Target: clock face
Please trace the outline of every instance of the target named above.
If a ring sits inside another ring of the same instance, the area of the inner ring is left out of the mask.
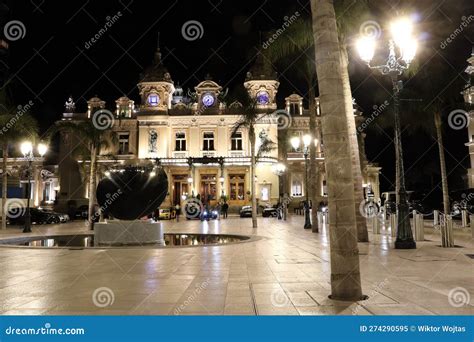
[[[269,96],[268,92],[264,91],[261,91],[257,93],[257,103],[263,105],[268,104],[269,102]]]
[[[153,93],[149,95],[148,96],[147,101],[150,106],[157,106],[159,104],[160,100],[159,94]]]
[[[215,100],[214,101],[214,96],[211,94],[205,94],[202,98],[202,104],[207,107],[209,107],[213,105]]]

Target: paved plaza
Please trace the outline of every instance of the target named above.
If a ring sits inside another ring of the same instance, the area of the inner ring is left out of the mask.
[[[440,248],[440,234],[426,227],[425,242],[418,242],[417,250],[394,250],[391,246],[392,239],[388,233],[370,236],[370,243],[359,243],[361,272],[364,294],[370,296],[368,300],[353,303],[333,301],[327,297],[330,293],[329,241],[326,228],[320,235],[304,229],[302,216],[292,216],[286,222],[271,218],[259,218],[259,229],[251,229],[251,220],[234,217],[225,220],[205,222],[193,221],[163,221],[165,232],[242,234],[255,237],[252,241],[208,247],[82,249],[0,247],[0,313],[6,315],[260,315],[474,315],[474,273],[473,264],[474,244],[469,230],[455,232],[457,248],[446,249]],[[35,227],[32,235],[87,233],[83,222]],[[24,236],[18,228],[0,232],[0,237]]]

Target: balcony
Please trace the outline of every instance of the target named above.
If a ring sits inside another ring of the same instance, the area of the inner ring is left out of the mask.
[[[215,157],[217,156],[217,152],[215,151],[201,151],[201,156],[204,157]]]
[[[242,150],[238,151],[240,150],[233,150],[229,151],[229,156],[232,157],[241,157],[245,156],[244,151]]]
[[[172,157],[175,158],[187,158],[188,156],[188,151],[173,151],[172,153]]]

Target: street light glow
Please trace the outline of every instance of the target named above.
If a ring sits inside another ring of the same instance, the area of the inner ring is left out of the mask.
[[[375,39],[372,37],[362,37],[358,39],[356,46],[360,57],[364,62],[369,63],[373,58],[375,51]]]
[[[26,141],[22,143],[20,147],[21,152],[26,158],[32,151],[32,143],[28,141]]]
[[[39,143],[37,147],[38,153],[42,158],[46,153],[48,149],[48,146],[47,145],[43,143]]]
[[[305,147],[308,147],[311,143],[312,138],[311,135],[307,134],[303,136],[303,143]]]
[[[413,25],[411,21],[407,18],[401,18],[391,23],[391,30],[392,36],[395,42],[398,47],[403,48],[412,37]]]
[[[296,136],[295,136],[291,138],[290,142],[293,148],[296,150],[299,148],[300,144],[300,138]]]
[[[413,38],[408,38],[403,47],[400,47],[401,52],[402,56],[402,59],[408,64],[413,60],[416,54],[417,48],[417,41]]]

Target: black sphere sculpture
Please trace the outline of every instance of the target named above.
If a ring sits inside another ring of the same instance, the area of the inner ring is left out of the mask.
[[[125,168],[125,169],[113,171],[105,178],[100,181],[97,188],[97,200],[100,206],[105,213],[110,214],[115,218],[125,220],[134,220],[139,219],[152,213],[159,207],[167,195],[168,189],[168,181],[166,173],[160,168],[155,170],[135,168]]]

